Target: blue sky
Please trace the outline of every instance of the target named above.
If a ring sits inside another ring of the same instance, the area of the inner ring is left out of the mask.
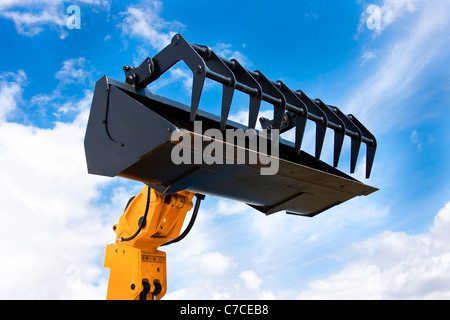
[[[202,205],[196,225],[185,240],[167,248],[169,280],[167,299],[197,298],[202,299],[355,299],[450,299],[450,207],[449,181],[450,138],[447,112],[450,100],[449,41],[450,4],[446,0],[296,1],[291,3],[264,1],[228,2],[86,0],[80,1],[0,0],[0,155],[0,212],[6,244],[0,248],[0,297],[4,299],[101,299],[105,297],[108,272],[103,266],[104,246],[114,241],[112,226],[118,219],[129,197],[139,192],[142,185],[129,181],[88,175],[84,158],[83,139],[95,81],[105,74],[123,82],[123,65],[138,65],[145,57],[154,55],[168,43],[172,35],[179,32],[189,41],[210,46],[221,56],[238,58],[247,68],[260,70],[272,80],[282,79],[290,88],[301,90],[358,117],[375,135],[379,144],[371,179],[364,180],[364,147],[354,177],[381,190],[368,197],[354,199],[311,219],[291,216],[281,212],[268,217],[242,204],[208,196]],[[189,101],[190,76],[185,67],[178,66],[148,88],[183,102]],[[211,83],[207,88],[200,108],[216,113],[219,109],[220,90]],[[66,8],[73,3],[81,9],[81,29],[68,29]],[[366,22],[370,15],[366,10],[371,4],[380,7],[380,29],[369,29]],[[232,105],[231,116],[238,121],[245,119],[246,103],[238,100]],[[349,148],[347,140],[339,168],[349,174]],[[304,145],[306,151],[313,152],[313,134],[308,130]],[[331,164],[332,151],[326,149],[323,158]]]

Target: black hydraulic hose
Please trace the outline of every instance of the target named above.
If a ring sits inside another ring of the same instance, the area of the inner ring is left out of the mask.
[[[119,241],[129,241],[133,239],[139,234],[142,229],[146,224],[146,219],[148,214],[150,202],[151,189],[148,186],[148,190],[146,206],[144,215],[140,221],[138,230],[131,236],[127,238],[119,238]]]
[[[196,195],[197,198],[191,218],[188,225],[181,235],[180,235],[175,239],[166,243],[162,244],[161,247],[169,245],[178,242],[186,237],[188,233],[189,233],[195,222],[198,212],[200,205],[201,200],[205,199],[205,195],[197,194]]]

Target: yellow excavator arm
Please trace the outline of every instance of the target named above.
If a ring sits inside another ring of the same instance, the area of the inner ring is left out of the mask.
[[[187,191],[180,191],[176,193],[164,196],[146,185],[139,194],[131,199],[119,221],[113,228],[116,233],[116,243],[107,245],[104,266],[110,269],[107,297],[108,300],[147,300],[149,295],[154,299],[159,300],[165,295],[167,288],[166,263],[166,253],[158,250],[160,246],[177,241],[184,235],[179,236],[187,213],[193,206],[192,200],[195,194]],[[202,196],[198,195],[195,209],[191,221],[195,219]]]

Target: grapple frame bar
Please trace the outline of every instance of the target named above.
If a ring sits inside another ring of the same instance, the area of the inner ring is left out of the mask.
[[[337,168],[345,136],[349,136],[351,140],[351,151],[350,172],[354,173],[361,143],[366,144],[366,178],[370,177],[377,145],[375,137],[352,115],[345,115],[336,107],[328,105],[318,99],[313,100],[300,90],[292,91],[281,81],[273,81],[269,79],[260,71],[252,71],[245,68],[235,59],[228,60],[218,56],[207,46],[189,43],[181,35],[176,34],[169,45],[152,58],[148,57],[139,67],[124,66],[126,82],[139,88],[144,88],[149,84],[157,79],[175,64],[180,61],[184,61],[193,74],[193,79],[190,115],[190,120],[195,121],[204,84],[206,77],[223,84],[223,91],[221,111],[220,129],[225,130],[235,89],[250,95],[248,128],[255,128],[261,101],[266,101],[274,106],[274,113],[273,120],[261,119],[263,127],[268,128],[286,130],[296,127],[295,142],[295,153],[300,154],[302,141],[307,119],[316,122],[316,133],[315,156],[319,161],[327,127],[335,131],[333,166]],[[286,125],[289,120],[291,124]]]

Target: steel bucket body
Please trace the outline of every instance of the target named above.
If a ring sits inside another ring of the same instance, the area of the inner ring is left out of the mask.
[[[185,156],[195,160],[213,140],[202,132],[196,132],[191,116],[191,107],[152,93],[148,90],[114,80],[105,76],[96,83],[85,139],[85,147],[88,173],[112,177],[118,176],[146,183],[162,194],[169,194],[182,190],[225,198],[243,202],[267,214],[283,211],[294,214],[312,216],[357,196],[370,194],[378,189],[364,184],[303,151],[297,153],[294,143],[280,139],[277,143],[278,150],[276,159],[269,151],[263,154],[247,146],[230,145],[227,141],[214,139],[215,146],[223,146],[223,161],[219,163],[196,162],[184,163],[174,163],[173,158],[174,148],[180,147],[180,141],[192,141],[192,147],[183,151],[192,153]],[[248,160],[253,154],[256,158],[277,160],[277,169],[271,174],[262,174],[261,170],[267,163],[233,162],[234,152],[239,148]],[[222,118],[198,109],[196,120],[201,121],[204,130],[211,129],[224,130]],[[225,128],[247,130],[246,126],[227,120]],[[261,130],[256,132],[257,136],[262,135]],[[194,141],[201,141],[196,146]]]

